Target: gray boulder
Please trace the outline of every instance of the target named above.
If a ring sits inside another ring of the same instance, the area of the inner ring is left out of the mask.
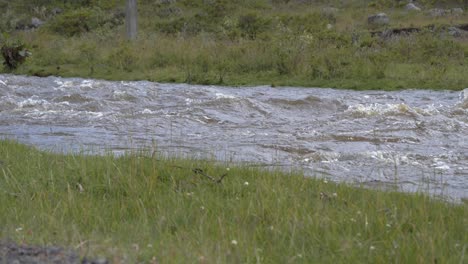
[[[463,36],[465,32],[462,30],[456,27],[449,27],[447,30],[448,34],[453,37],[458,38]]]
[[[15,29],[18,30],[32,30],[38,28],[44,24],[45,22],[35,17],[30,18],[32,19],[25,19],[11,21],[15,24]]]
[[[437,8],[433,8],[435,9],[430,9],[428,12],[429,15],[433,17],[439,17],[451,15],[454,16],[458,16],[463,15],[464,11],[462,8],[443,9]]]
[[[452,8],[451,10],[451,14],[455,16],[458,16],[463,15],[464,11],[462,8]]]
[[[377,26],[388,25],[390,21],[389,17],[384,13],[380,13],[378,14],[369,16],[368,19],[368,24],[371,26]]]
[[[33,28],[38,28],[44,24],[44,21],[40,20],[39,18],[33,17],[31,19],[30,28],[35,29]]]
[[[329,15],[336,15],[339,11],[339,9],[334,7],[323,7],[321,10],[322,14]]]
[[[165,5],[173,4],[177,2],[176,0],[159,0],[159,3]]]
[[[59,14],[63,13],[63,9],[56,7],[51,10],[51,14],[55,16],[55,15],[59,15]]]
[[[421,8],[420,8],[414,4],[413,3],[409,3],[405,6],[405,10],[408,11],[414,11],[418,12],[421,11]]]
[[[433,17],[441,17],[446,15],[447,14],[447,10],[446,10],[439,8],[433,8],[428,11],[429,15]]]

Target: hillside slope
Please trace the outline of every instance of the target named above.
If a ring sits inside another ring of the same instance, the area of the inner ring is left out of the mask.
[[[42,76],[53,75],[114,79],[143,79],[165,82],[181,82],[205,84],[252,85],[260,84],[334,87],[360,89],[394,89],[409,88],[462,89],[468,87],[468,77],[465,73],[468,60],[468,16],[466,10],[468,1],[419,1],[411,5],[404,1],[381,0],[377,1],[237,0],[179,0],[139,1],[139,38],[130,44],[125,38],[125,0],[54,0],[12,1],[0,0],[0,8],[5,11],[0,20],[1,39],[2,45],[24,44],[33,55],[17,69],[5,69],[1,71]],[[383,17],[370,17],[383,12]]]

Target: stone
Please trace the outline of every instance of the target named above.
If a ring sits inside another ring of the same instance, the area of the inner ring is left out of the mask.
[[[458,38],[463,36],[464,34],[463,30],[460,29],[456,27],[449,27],[447,30],[448,34],[453,37]]]
[[[176,7],[169,7],[167,8],[162,8],[157,11],[157,15],[160,17],[168,17],[177,16],[181,14],[181,9],[180,9]]]
[[[11,22],[15,27],[16,30],[28,30],[29,28],[29,21],[26,19],[13,19]]]
[[[176,0],[159,0],[159,3],[165,5],[173,4],[177,2]]]
[[[63,9],[56,7],[52,9],[51,12],[52,15],[58,15],[62,13],[63,13]]]
[[[44,21],[41,20],[35,17],[32,17],[31,19],[30,28],[38,28],[44,24]]]
[[[390,21],[389,17],[384,13],[380,13],[378,14],[369,16],[368,19],[368,24],[372,26],[377,26],[388,25]]]
[[[408,11],[421,11],[421,8],[420,8],[414,4],[413,3],[409,3],[405,6],[405,10]]]
[[[443,9],[437,8],[433,8],[428,11],[430,16],[435,17],[441,17],[446,15],[447,11]]]
[[[329,15],[336,15],[339,11],[339,9],[334,7],[325,7],[321,9],[322,13],[322,14]]]
[[[464,11],[462,8],[452,8],[451,10],[451,14],[455,16],[458,16],[463,15]]]

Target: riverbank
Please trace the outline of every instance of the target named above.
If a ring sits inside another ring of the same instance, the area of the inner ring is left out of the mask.
[[[292,172],[264,171],[254,167],[225,165],[187,158],[159,157],[143,151],[118,157],[110,155],[98,156],[56,154],[40,151],[15,142],[2,140],[0,144],[1,169],[0,186],[0,237],[26,244],[59,245],[77,250],[81,256],[103,256],[116,263],[132,263],[139,261],[166,263],[184,263],[193,262],[208,263],[253,262],[257,261],[274,263],[381,262],[395,261],[406,263],[423,262],[464,263],[468,238],[465,231],[468,209],[466,204],[451,204],[432,199],[422,194],[408,194],[361,189],[313,178],[304,178],[300,173]]]
[[[79,1],[67,4],[62,1],[39,1],[35,7],[23,3],[2,3],[8,11],[0,26],[1,30],[10,33],[0,41],[24,43],[32,54],[23,65],[14,70],[2,69],[2,72],[41,76],[85,77],[112,80],[144,80],[164,82],[229,85],[233,86],[254,85],[321,87],[360,89],[383,89],[388,90],[412,88],[461,90],[468,87],[468,77],[465,73],[468,61],[468,32],[461,25],[467,21],[468,15],[457,1],[447,1],[442,9],[422,2],[420,11],[409,11],[404,4],[396,4],[392,1],[361,1],[331,2],[327,5],[305,1],[246,1],[238,4],[219,0],[207,4],[202,1],[144,1],[140,3],[139,38],[134,42],[125,41],[122,9],[124,1],[97,1],[99,2]],[[389,20],[382,24],[370,24],[367,17],[384,11]],[[31,17],[40,19],[42,23],[36,27],[30,23]]]

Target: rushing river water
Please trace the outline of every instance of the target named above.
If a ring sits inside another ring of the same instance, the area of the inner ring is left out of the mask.
[[[372,187],[382,186],[405,191],[423,191],[457,200],[468,197],[468,88],[461,92],[413,90],[393,92],[304,88],[234,87],[197,86],[184,84],[162,84],[143,81],[137,82],[118,82],[54,77],[42,78],[7,75],[0,75],[0,137],[11,138],[43,148],[64,151],[113,149],[119,151],[143,147],[152,147],[163,153],[217,158],[229,162],[246,162],[271,166],[300,167],[306,174],[337,181],[344,181]]]

